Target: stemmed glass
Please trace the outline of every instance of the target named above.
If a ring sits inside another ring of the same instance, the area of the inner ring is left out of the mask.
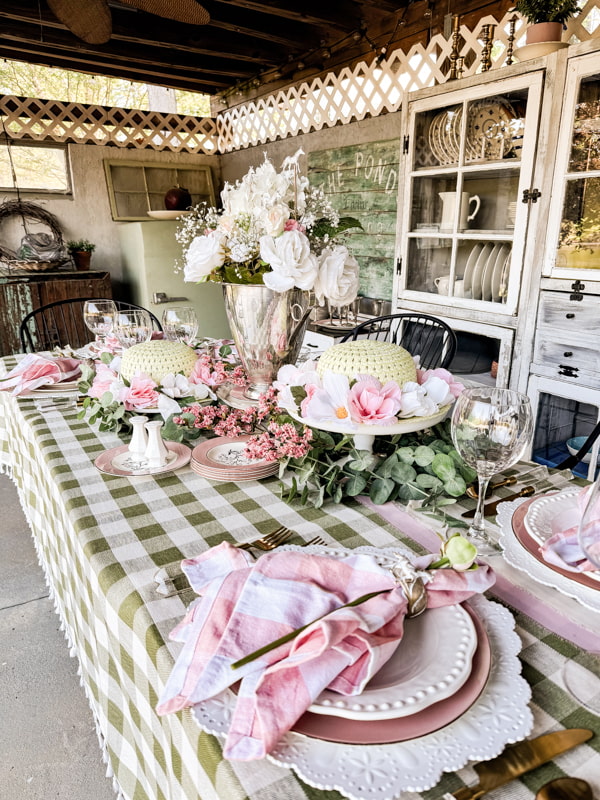
[[[195,340],[197,336],[199,325],[198,319],[194,308],[190,306],[182,306],[178,307],[173,307],[164,310],[162,317],[162,326],[167,339],[182,342],[190,346]]]
[[[107,336],[113,329],[117,309],[115,303],[111,300],[95,300],[93,301],[85,301],[83,309],[83,318],[86,326],[95,336],[98,343],[104,344]]]
[[[600,653],[596,652],[585,653],[582,663],[569,659],[565,664],[563,670],[563,678],[567,689],[579,703],[597,715],[600,715]],[[590,491],[578,528],[578,541],[583,555],[595,566],[600,570],[600,478],[598,478]]]
[[[152,332],[152,323],[151,318],[147,311],[140,309],[118,310],[115,315],[114,333],[123,348],[128,348],[136,344],[143,343],[150,340]]]
[[[457,450],[466,463],[476,469],[479,482],[477,511],[468,532],[480,555],[490,554],[496,551],[495,545],[486,534],[483,510],[487,487],[492,476],[515,463],[521,458],[531,441],[533,432],[533,421],[531,407],[528,397],[512,390],[487,387],[465,389],[457,399],[453,411],[451,423],[452,438]]]

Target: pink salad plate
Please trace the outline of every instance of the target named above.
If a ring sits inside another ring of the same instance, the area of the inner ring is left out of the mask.
[[[465,604],[474,624],[477,637],[477,646],[474,654],[470,673],[464,684],[452,695],[412,715],[383,720],[365,721],[329,716],[307,712],[297,721],[292,730],[310,737],[345,744],[391,744],[418,738],[434,732],[448,725],[463,715],[476,701],[485,687],[490,673],[491,663],[491,649],[485,626],[471,607]]]
[[[597,578],[586,575],[584,572],[573,572],[565,570],[546,561],[543,557],[540,551],[540,544],[530,534],[527,529],[525,522],[525,518],[531,506],[536,501],[536,497],[519,505],[512,517],[512,528],[517,540],[527,551],[531,555],[539,562],[549,569],[568,579],[587,587],[600,592],[600,583]]]
[[[238,437],[217,437],[204,442],[194,448],[191,455],[191,467],[196,473],[213,480],[229,481],[256,480],[273,475],[278,471],[279,465],[277,461],[269,462],[263,459],[251,460],[245,457],[244,452],[249,436]]]
[[[119,446],[105,451],[96,458],[94,463],[98,470],[106,474],[127,477],[134,477],[159,474],[173,471],[186,465],[190,462],[191,451],[186,445],[174,442],[163,442],[169,452],[167,462],[163,467],[149,468],[143,459],[133,458],[129,452],[128,445]]]

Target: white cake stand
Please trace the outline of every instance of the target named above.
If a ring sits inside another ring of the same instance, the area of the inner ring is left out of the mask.
[[[404,434],[426,429],[444,420],[452,405],[446,405],[433,415],[402,419],[396,423],[388,425],[376,425],[358,424],[351,426],[342,422],[317,421],[301,417],[295,409],[285,408],[295,420],[315,429],[344,434],[353,436],[355,449],[372,452],[374,441],[376,436]]]

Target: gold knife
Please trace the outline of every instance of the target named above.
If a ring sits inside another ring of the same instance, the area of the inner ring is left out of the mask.
[[[456,800],[476,800],[486,793],[496,788],[553,759],[557,756],[592,738],[593,731],[586,729],[569,729],[543,735],[509,747],[499,756],[489,761],[473,765],[481,781],[475,786],[462,788],[448,795]]]
[[[526,486],[518,492],[510,494],[491,503],[484,505],[483,512],[484,516],[490,516],[496,513],[498,505],[504,502],[511,501],[523,497],[527,497],[533,495],[535,492],[535,487],[531,486]],[[468,518],[474,518],[477,509],[472,509],[463,513],[461,517]]]

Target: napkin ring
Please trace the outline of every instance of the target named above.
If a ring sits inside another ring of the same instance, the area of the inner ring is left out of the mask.
[[[396,563],[390,568],[393,576],[402,589],[407,599],[408,606],[407,617],[415,617],[423,613],[427,607],[427,595],[424,581],[418,574],[412,563],[405,557],[398,553]]]

